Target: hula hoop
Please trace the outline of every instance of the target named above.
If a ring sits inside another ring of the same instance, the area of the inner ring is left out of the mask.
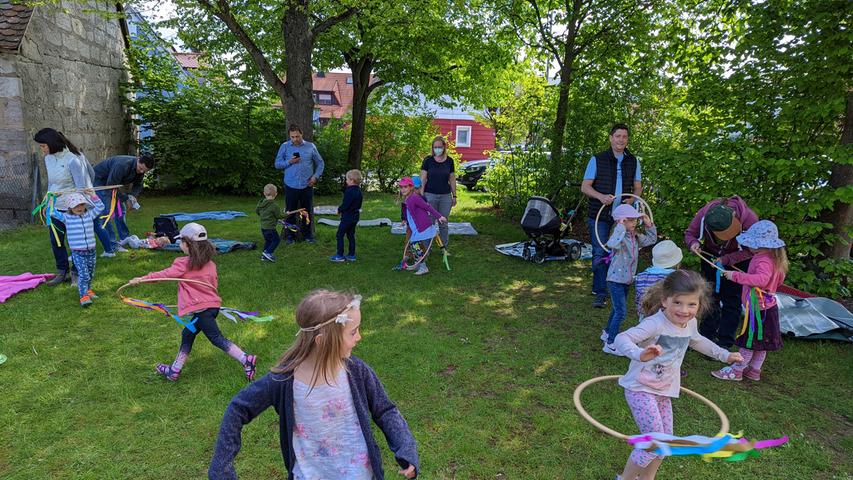
[[[58,196],[59,195],[71,193],[81,193],[87,189],[83,188],[74,188],[76,189],[71,189],[53,192],[46,192],[51,193]],[[117,185],[110,185],[106,186],[92,187],[92,191],[98,191],[114,189],[119,188],[124,186],[119,184]]]
[[[606,426],[594,419],[583,407],[580,401],[581,395],[585,388],[595,383],[612,380],[617,380],[622,377],[619,375],[610,375],[592,378],[579,385],[575,390],[573,394],[573,399],[574,405],[580,415],[591,424],[601,431],[616,438],[627,441],[629,437]],[[718,416],[721,422],[720,432],[716,436],[723,436],[729,433],[729,420],[723,411],[715,404],[704,396],[684,387],[680,387],[681,391],[699,400],[709,406]]]
[[[123,303],[140,308],[157,311],[173,318],[178,323],[192,332],[196,334],[195,318],[189,322],[185,322],[177,315],[167,309],[173,306],[152,303],[144,300],[130,298],[121,294],[122,290],[131,285],[129,282],[119,287],[116,291]],[[151,283],[163,281],[173,281],[194,283],[209,287],[216,292],[217,288],[206,282],[192,279],[176,278],[166,277],[168,278],[146,279],[140,279],[138,283]]]
[[[424,251],[419,258],[417,258],[415,263],[411,265],[407,265],[406,262],[407,257],[409,257],[409,250],[412,246],[421,242],[421,241],[410,242],[407,237],[404,247],[403,256],[401,260],[400,266],[402,270],[413,269],[417,267],[426,259],[430,252],[433,244],[438,235],[437,233],[436,236],[431,238],[429,243]],[[411,254],[414,256],[414,253]]]
[[[635,199],[639,201],[642,208],[647,212],[652,223],[654,223],[653,213],[651,209],[646,201],[640,197],[636,195],[628,193],[622,193],[619,197],[630,197]],[[610,251],[606,246],[601,240],[598,232],[597,225],[599,221],[600,216],[605,207],[611,206],[612,208],[612,203],[608,205],[603,204],[597,213],[595,220],[595,237],[599,244],[601,245],[605,252],[609,253]]]

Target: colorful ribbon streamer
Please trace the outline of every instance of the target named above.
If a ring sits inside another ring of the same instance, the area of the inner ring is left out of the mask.
[[[715,283],[715,293],[719,293],[720,291],[721,279],[721,275],[723,268],[722,264],[719,260],[715,262],[714,261],[714,265],[718,267],[716,270]]]
[[[652,452],[661,456],[701,455],[704,461],[710,461],[717,459],[732,462],[760,456],[758,450],[780,446],[788,442],[789,438],[785,436],[779,438],[752,442],[744,438],[740,438],[742,434],[735,435],[731,434],[715,437],[707,437],[697,435],[682,437],[659,433],[649,433],[633,436],[628,438],[627,442],[635,448]]]
[[[192,332],[197,333],[195,325],[197,318],[195,317],[189,322],[184,322],[182,318],[171,311],[168,306],[158,303],[154,303],[122,296],[121,298],[122,302],[128,305],[143,309],[159,312],[174,319],[178,323]]]

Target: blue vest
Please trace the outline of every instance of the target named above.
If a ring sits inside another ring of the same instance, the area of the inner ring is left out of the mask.
[[[595,155],[596,163],[596,175],[592,185],[598,193],[615,195],[616,182],[617,160],[610,148]],[[621,163],[622,193],[633,193],[633,189],[637,166],[637,158],[626,149]],[[598,199],[588,198],[588,218],[595,219],[602,204]],[[601,212],[600,220],[612,222],[611,209],[605,209]],[[616,198],[616,202],[621,201]]]

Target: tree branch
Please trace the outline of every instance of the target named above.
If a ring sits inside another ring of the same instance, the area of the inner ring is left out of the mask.
[[[541,13],[538,4],[536,0],[527,0],[533,9],[536,17],[537,26],[544,43],[548,46],[547,50],[553,54],[560,67],[562,68],[562,63],[559,49],[552,41],[553,38],[551,32],[545,30],[545,26],[543,23]]]
[[[359,11],[359,9],[355,7],[351,7],[337,15],[327,18],[313,27],[311,31],[312,39],[317,37],[320,34],[328,30],[335,25],[345,20]]]
[[[216,7],[208,0],[197,0],[198,4],[206,11],[214,16],[224,23],[231,32],[247,51],[261,74],[265,80],[276,93],[283,98],[284,87],[284,83],[276,73],[274,69],[258,46],[248,35],[232,13],[227,0],[216,0]]]

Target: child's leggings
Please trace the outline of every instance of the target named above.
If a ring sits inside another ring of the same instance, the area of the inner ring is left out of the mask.
[[[739,352],[743,358],[743,362],[735,363],[734,368],[739,371],[743,371],[748,367],[760,371],[766,357],[767,351],[759,350],[752,350],[740,347]]]
[[[86,295],[91,288],[92,280],[95,272],[96,256],[96,251],[94,250],[72,250],[71,255],[73,264],[76,266],[78,273],[78,290],[81,298]]]
[[[172,366],[173,369],[180,370],[185,362],[192,348],[194,342],[199,330],[204,333],[211,343],[225,352],[229,355],[243,364],[245,361],[245,354],[239,347],[222,335],[216,321],[216,319],[220,308],[210,308],[194,314],[196,333],[191,332],[188,328],[184,328],[182,332],[182,342],[177,356]]]
[[[673,434],[673,420],[671,398],[666,396],[625,389],[625,396],[636,423],[641,433],[650,433],[655,432]],[[645,469],[658,455],[642,450],[636,449],[631,452],[630,458],[633,462]]]

